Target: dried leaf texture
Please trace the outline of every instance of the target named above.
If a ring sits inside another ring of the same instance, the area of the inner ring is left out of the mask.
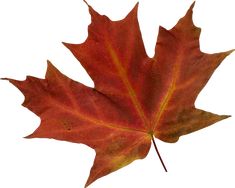
[[[150,148],[152,135],[166,142],[176,142],[181,136],[201,129],[228,117],[224,115],[218,115],[195,108],[194,103],[196,98],[215,70],[227,55],[233,51],[213,54],[207,54],[200,51],[199,44],[200,29],[194,26],[192,19],[193,4],[186,15],[170,31],[160,27],[155,56],[150,59],[146,54],[139,27],[137,17],[137,4],[126,18],[120,21],[113,22],[108,17],[100,15],[89,6],[92,22],[88,29],[89,36],[83,44],[72,44],[64,43],[87,71],[95,84],[95,88],[90,88],[63,75],[49,61],[45,80],[28,76],[26,81],[8,80],[23,92],[25,96],[24,106],[31,110],[41,118],[41,123],[37,130],[27,138],[50,138],[85,144],[96,150],[96,157],[87,182],[86,187],[99,178],[119,169],[138,159],[145,158]]]

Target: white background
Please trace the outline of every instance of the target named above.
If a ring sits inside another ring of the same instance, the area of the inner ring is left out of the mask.
[[[152,147],[145,160],[139,160],[126,167],[99,180],[89,187],[94,188],[117,188],[124,187],[172,188],[222,187],[235,188],[235,91],[234,87],[235,75],[235,55],[233,52],[216,71],[207,85],[200,94],[196,102],[196,107],[220,114],[226,114],[234,116],[208,128],[183,137],[175,144],[164,143],[156,140],[169,172],[165,173]],[[51,60],[56,67],[71,78],[92,86],[94,85],[83,69],[73,56],[61,43],[62,41],[74,43],[81,43],[87,38],[87,27],[91,21],[86,4],[81,0],[0,0],[0,77],[8,77],[21,80],[25,79],[26,74],[43,78],[46,70],[46,59]],[[22,138],[34,131],[40,122],[39,118],[21,105],[24,99],[23,95],[12,85],[6,81],[0,81],[0,187],[7,188],[15,188],[19,187],[30,188],[79,188],[84,186],[95,155],[93,150],[84,145],[45,139],[33,139],[29,140]],[[235,48],[235,0],[197,0],[194,10],[194,23],[203,29],[200,40],[202,51],[210,53],[225,51]],[[140,0],[138,17],[145,45],[149,56],[153,56],[154,48],[158,31],[158,26],[161,25],[169,29],[174,26],[179,18],[183,16],[191,4],[192,0]],[[89,0],[89,4],[101,14],[105,14],[113,20],[123,19],[136,3],[136,0]]]

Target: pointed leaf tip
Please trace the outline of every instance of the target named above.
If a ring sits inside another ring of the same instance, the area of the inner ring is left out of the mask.
[[[95,18],[102,16],[103,15],[101,15],[96,11],[91,7],[93,6],[91,6],[88,4],[87,4],[89,12],[90,13],[92,22],[93,22]]]
[[[51,70],[56,69],[54,65],[48,60],[47,61],[47,71],[46,72],[50,71]]]
[[[91,6],[87,3],[86,3],[88,7],[90,15],[91,15],[91,21],[92,19],[91,23],[95,21],[94,20],[95,18],[104,17],[108,19],[109,20],[110,20],[106,15],[102,15],[100,14],[91,7],[93,6]],[[133,16],[137,18],[139,3],[138,1],[135,5],[127,15],[124,19],[124,20],[129,17],[133,17]]]
[[[74,44],[63,42],[62,42],[63,45],[70,50],[70,48],[74,45],[76,44]]]
[[[55,79],[53,77],[56,75],[60,75],[61,73],[48,59],[47,61],[47,68],[45,78],[48,79]]]
[[[31,135],[28,135],[22,138],[26,139],[30,139],[34,137],[32,135],[34,134],[29,134]]]
[[[47,66],[53,66],[50,60],[47,60]]]
[[[231,49],[233,50],[230,50],[226,52],[227,54],[228,55],[229,55],[235,51],[235,49]]]
[[[90,6],[86,0],[83,0],[84,3],[88,6]]]
[[[139,2],[137,2],[130,12],[130,13],[133,12],[137,15],[138,10],[139,6]]]
[[[194,1],[184,16],[180,19],[179,19],[178,23],[170,30],[178,30],[185,33],[189,36],[194,36],[199,37],[201,32],[201,28],[194,25],[193,18],[193,9],[195,5],[195,1]]]
[[[180,19],[179,22],[187,22],[191,24],[193,24],[193,9],[195,5],[195,1],[194,1],[186,13],[185,16]]]
[[[187,16],[187,14],[192,15],[193,14],[193,10],[196,2],[194,1],[191,5],[186,14]]]
[[[137,2],[130,12],[126,17],[128,17],[132,15],[137,19],[138,12],[139,2]]]
[[[9,80],[11,79],[7,78],[0,78],[2,80],[10,81]]]
[[[195,5],[196,1],[195,1],[191,4],[190,9],[193,9]]]
[[[231,115],[222,115],[222,118],[225,119],[232,117]]]

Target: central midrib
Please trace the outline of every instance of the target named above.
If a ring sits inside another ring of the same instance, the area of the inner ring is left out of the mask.
[[[147,119],[145,114],[141,106],[141,105],[138,100],[135,92],[127,76],[126,72],[121,63],[116,53],[113,49],[112,45],[108,42],[106,40],[106,45],[111,57],[112,61],[114,64],[117,70],[119,75],[127,90],[131,100],[137,112],[141,119],[144,123],[145,128],[147,129],[150,127],[148,126],[149,122],[148,119]]]

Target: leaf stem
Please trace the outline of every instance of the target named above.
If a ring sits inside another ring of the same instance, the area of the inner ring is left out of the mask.
[[[162,159],[156,144],[154,139],[153,135],[151,135],[153,144],[156,151],[160,160],[163,167],[165,171],[166,173],[167,171],[167,169]]]

